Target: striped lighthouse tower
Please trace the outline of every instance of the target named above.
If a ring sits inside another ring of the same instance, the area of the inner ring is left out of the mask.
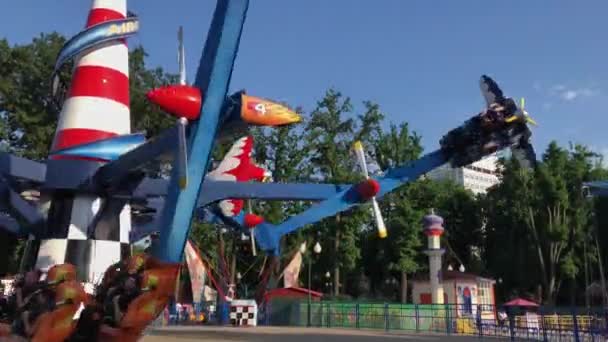
[[[128,203],[75,193],[55,192],[52,197],[48,220],[48,226],[45,238],[41,240],[35,267],[45,269],[54,264],[68,262],[77,266],[79,279],[92,285],[99,281],[107,267],[129,254],[129,233],[131,226],[131,213]],[[124,39],[106,42],[86,51],[76,58],[72,81],[62,108],[55,137],[52,145],[51,152],[110,138],[130,133],[128,48]],[[107,21],[126,18],[127,12],[126,0],[94,0],[86,24],[87,28]],[[78,159],[101,163],[105,161],[85,156],[73,157],[70,159]],[[60,159],[53,155],[52,159]]]
[[[441,269],[442,261],[442,255],[444,254],[445,250],[441,248],[440,241],[441,236],[444,232],[443,222],[444,223],[443,218],[432,213],[423,217],[423,223],[424,233],[427,237],[428,243],[428,248],[423,252],[429,256],[429,273],[432,302],[434,304],[444,304],[444,291],[442,283]]]

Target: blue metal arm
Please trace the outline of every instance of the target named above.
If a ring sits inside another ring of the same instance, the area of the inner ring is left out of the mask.
[[[227,93],[249,2],[248,0],[218,0],[197,74],[195,84],[204,95],[203,104],[199,121],[193,122],[188,143],[188,158],[187,175],[190,182],[181,192],[179,186],[179,178],[177,174],[173,174],[166,204],[161,215],[161,230],[159,243],[154,250],[154,255],[161,260],[169,262],[180,262],[182,257],[194,211],[196,207],[215,138],[220,115]]]
[[[340,192],[334,197],[326,200],[316,205],[301,213],[290,218],[278,225],[264,224],[257,226],[254,230],[256,240],[262,249],[272,254],[278,253],[279,243],[281,237],[304,226],[317,222],[322,219],[334,215],[360,203],[354,196],[351,196],[354,186],[349,189],[344,190]],[[379,198],[398,187],[416,179],[422,175],[446,163],[449,159],[439,150],[428,154],[417,160],[405,166],[386,171],[386,175],[376,180],[380,183],[380,190],[376,197]]]
[[[608,197],[608,181],[594,181],[592,182],[588,182],[583,184],[583,191],[585,191],[587,195],[591,196]]]
[[[222,181],[205,180],[198,202],[198,207],[204,207],[216,201],[230,198],[247,199],[254,198],[268,200],[305,200],[316,201],[325,200],[351,187],[351,184],[344,185],[307,183],[250,183]]]

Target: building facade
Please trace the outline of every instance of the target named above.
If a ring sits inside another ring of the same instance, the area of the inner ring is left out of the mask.
[[[498,160],[501,155],[495,153],[487,157],[470,165],[464,167],[454,168],[446,164],[428,173],[427,178],[435,180],[449,180],[457,184],[462,185],[467,189],[476,194],[485,193],[491,187],[499,183],[498,172]]]

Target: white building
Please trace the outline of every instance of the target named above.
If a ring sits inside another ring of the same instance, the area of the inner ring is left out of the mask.
[[[496,302],[495,293],[495,280],[464,272],[444,270],[441,273],[444,301],[445,304],[452,304],[455,310],[454,317],[475,316],[479,307],[481,310],[482,319],[494,319]],[[412,298],[414,304],[432,304],[431,286],[427,274],[420,274],[412,278]]]
[[[467,189],[471,190],[474,194],[485,193],[487,189],[499,183],[497,163],[500,155],[496,153],[465,167],[454,168],[446,164],[428,173],[427,178],[435,180],[450,180],[457,184],[463,185]]]

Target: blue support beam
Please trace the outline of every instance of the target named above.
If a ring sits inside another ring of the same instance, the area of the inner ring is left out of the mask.
[[[25,235],[25,231],[18,223],[15,219],[9,216],[3,215],[5,214],[0,214],[0,229],[20,237]]]
[[[29,225],[41,224],[45,222],[45,217],[38,210],[38,209],[30,204],[25,200],[16,192],[9,188],[8,191],[9,198],[9,202],[12,208],[22,217],[26,220]]]
[[[249,0],[218,0],[197,74],[195,84],[204,96],[201,111],[200,120],[192,124],[188,145],[188,157],[187,176],[190,182],[182,191],[179,186],[179,175],[174,172],[171,179],[167,201],[161,216],[161,229],[159,245],[154,250],[155,257],[167,262],[178,262],[182,260],[183,251],[208,165],[215,138],[220,116],[227,93],[245,19],[249,3]]]
[[[3,175],[27,180],[39,183],[44,183],[46,174],[46,165],[42,163],[37,162],[5,153],[0,153],[0,171]]]

